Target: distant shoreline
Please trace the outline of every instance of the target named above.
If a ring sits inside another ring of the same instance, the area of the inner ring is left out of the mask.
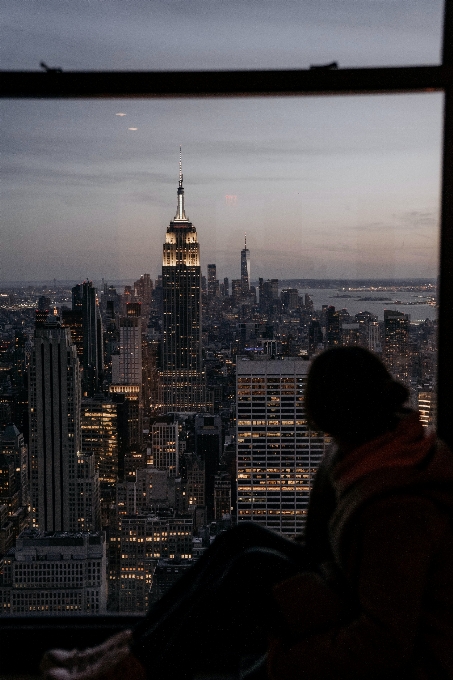
[[[365,291],[370,288],[386,288],[395,287],[400,288],[425,286],[436,287],[437,278],[389,278],[351,279],[307,279],[301,278],[299,279],[278,279],[279,289],[292,288],[321,288],[341,289],[355,291],[361,290]],[[0,288],[53,287],[71,287],[81,282],[82,279],[61,280],[57,279],[36,281],[29,280],[21,281],[0,281]],[[112,286],[119,286],[132,285],[136,279],[131,277],[130,279],[104,279],[105,284]],[[102,280],[92,278],[93,284],[99,288],[102,284]],[[252,285],[259,288],[259,281],[252,281]]]

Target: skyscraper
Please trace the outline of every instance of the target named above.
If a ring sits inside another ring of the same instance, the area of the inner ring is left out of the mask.
[[[182,166],[180,154],[179,183],[177,194],[177,208],[176,215],[167,228],[166,241],[163,246],[162,286],[163,290],[163,324],[162,353],[160,377],[160,408],[163,413],[183,411],[200,411],[205,409],[205,390],[201,348],[201,282],[200,251],[196,230],[185,214]]]
[[[103,374],[103,349],[101,317],[96,297],[96,290],[89,280],[75,286],[72,290],[72,312],[81,314],[83,346],[82,359],[82,391],[84,396],[90,397],[100,390]],[[77,316],[72,317],[68,320],[68,325],[77,327]]]
[[[237,362],[237,507],[238,521],[255,521],[284,535],[293,536],[303,529],[314,475],[325,450],[326,440],[324,435],[308,430],[304,403],[304,392],[309,365],[306,360],[295,358],[284,358],[277,360],[263,357],[250,360],[243,358]]]
[[[243,295],[248,295],[250,288],[250,251],[247,247],[246,240],[246,234],[244,247],[241,251],[241,287]]]
[[[77,456],[81,449],[80,406],[80,379],[79,364],[75,346],[71,343],[69,328],[60,327],[58,322],[44,324],[35,330],[34,345],[30,365],[29,390],[30,420],[30,485],[33,526],[46,531],[77,531],[78,522],[76,497],[77,489]]]
[[[387,366],[393,375],[405,384],[409,384],[409,332],[410,316],[396,310],[384,310],[384,358]]]
[[[332,347],[341,344],[341,326],[340,317],[334,306],[328,306],[326,314],[326,347]]]
[[[126,303],[126,316],[120,317],[119,326],[119,354],[112,355],[112,384],[116,385],[133,386],[138,387],[140,393],[142,385],[142,338],[141,307],[140,303]]]

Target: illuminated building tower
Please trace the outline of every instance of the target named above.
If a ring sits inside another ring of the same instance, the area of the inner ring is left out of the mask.
[[[420,413],[420,420],[423,426],[427,428],[435,428],[437,411],[436,393],[431,391],[424,391],[418,393],[418,409]]]
[[[117,407],[113,401],[99,395],[95,398],[82,400],[81,415],[82,441],[82,452],[94,454],[99,473],[100,483],[115,484],[118,477],[118,444],[117,421]]]
[[[110,394],[117,407],[118,455],[118,470],[119,478],[123,479],[125,468],[125,456],[132,452],[136,453],[141,449],[143,424],[142,375],[142,340],[141,307],[140,303],[126,303],[126,315],[119,318],[119,354],[112,354],[112,383],[109,388]]]
[[[33,526],[46,531],[76,531],[78,526],[76,497],[77,489],[77,457],[81,449],[80,408],[80,370],[75,346],[71,343],[69,330],[54,322],[45,324],[35,329],[34,346],[31,358],[29,380],[30,486]]]
[[[192,559],[192,545],[193,523],[192,519],[167,517],[162,518],[149,514],[122,517],[120,523],[120,536],[119,597],[119,612],[124,613],[138,613],[147,611],[149,594],[153,573],[159,559],[168,558],[176,562],[180,559]]]
[[[274,360],[264,357],[251,360],[243,358],[237,362],[237,503],[238,521],[255,521],[286,536],[293,536],[303,531],[310,492],[316,470],[325,450],[328,438],[308,429],[304,404],[304,392],[309,365],[306,360],[295,358],[285,358]]]
[[[185,411],[194,412],[204,410],[206,406],[204,376],[202,365],[201,324],[201,281],[200,252],[196,230],[185,214],[183,179],[180,155],[180,162],[177,211],[167,230],[165,243],[163,247],[162,285],[163,291],[163,329],[159,400],[162,413]]]
[[[408,383],[409,363],[409,327],[410,319],[408,315],[395,310],[384,310],[384,360],[389,369],[395,377],[405,383]]]
[[[245,236],[245,243],[244,247],[241,251],[241,288],[244,295],[248,295],[250,288],[250,251],[247,247],[246,242],[246,234]]]
[[[343,346],[360,345],[362,344],[362,335],[361,335],[359,323],[343,323],[341,326],[341,343]]]

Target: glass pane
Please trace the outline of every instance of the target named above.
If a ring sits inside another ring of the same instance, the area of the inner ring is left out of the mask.
[[[302,400],[309,356],[332,344],[361,344],[382,355],[394,374],[410,388],[412,406],[422,409],[426,426],[433,423],[435,400],[439,202],[442,95],[429,94],[411,96],[209,101],[163,101],[3,102],[2,265],[0,292],[0,418],[3,459],[0,511],[2,534],[4,614],[119,611],[140,613],[208,546],[211,534],[238,520],[253,519],[290,536],[303,528],[312,478],[329,438],[308,429]],[[48,441],[42,424],[49,413],[57,413],[48,432],[65,447],[45,499],[42,466]],[[69,595],[43,587],[58,577],[75,586]],[[78,572],[64,572],[61,557],[78,554]],[[107,535],[90,536],[85,532],[103,527]],[[44,542],[37,530],[57,531]]]
[[[267,0],[241,1],[163,0],[145,3],[140,0],[89,3],[82,0],[66,3],[53,0],[44,3],[18,0],[13,3],[4,3],[1,41],[3,69],[38,69],[41,59],[50,66],[71,70],[122,70],[307,68],[311,65],[337,62],[340,67],[428,64],[438,63],[440,58],[443,6],[442,0],[414,0],[408,2],[357,0],[311,0],[306,2]]]

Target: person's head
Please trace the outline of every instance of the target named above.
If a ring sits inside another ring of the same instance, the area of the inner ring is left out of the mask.
[[[305,402],[308,420],[311,427],[326,432],[342,443],[359,443],[367,441],[391,429],[396,423],[398,414],[409,396],[409,392],[405,386],[393,379],[379,358],[363,347],[332,347],[314,358],[309,371],[305,395]]]

